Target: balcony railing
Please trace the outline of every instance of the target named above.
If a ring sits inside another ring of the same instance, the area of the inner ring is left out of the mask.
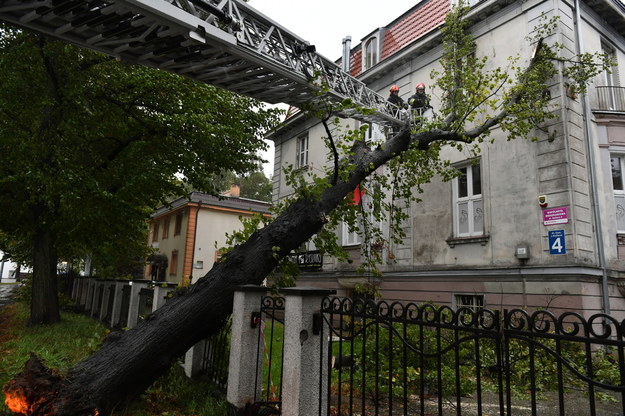
[[[625,87],[607,86],[596,86],[597,96],[597,100],[592,107],[594,111],[625,112]]]

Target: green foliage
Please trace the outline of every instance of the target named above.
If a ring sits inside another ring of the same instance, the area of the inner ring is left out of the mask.
[[[213,186],[222,193],[230,189],[230,185],[236,185],[240,187],[240,197],[262,201],[271,202],[273,186],[271,179],[266,177],[262,170],[256,170],[251,172],[245,173],[238,175],[231,171],[227,171],[214,176]]]
[[[63,313],[63,321],[53,328],[46,326],[27,326],[29,310],[26,303],[18,302],[4,308],[0,320],[0,327],[2,327],[2,337],[0,337],[0,385],[1,387],[22,370],[31,353],[35,353],[45,361],[46,365],[62,372],[68,369],[81,359],[96,351],[108,331],[104,326],[82,315]],[[0,409],[6,410],[2,401]]]
[[[28,305],[20,302],[3,308],[0,317],[0,388],[18,373],[22,371],[24,364],[33,352],[40,356],[48,366],[62,373],[69,369],[77,362],[95,352],[109,331],[99,323],[83,315],[63,313],[63,321],[54,327],[42,326],[27,326],[28,316]],[[175,365],[152,385],[140,398],[126,406],[115,409],[113,416],[226,416],[226,405],[221,393],[216,391],[209,382],[187,379],[179,365]],[[10,416],[3,399],[0,403],[0,416]],[[215,395],[210,394],[214,390]]]
[[[240,173],[256,169],[261,160],[257,153],[264,148],[263,133],[277,122],[277,110],[266,109],[260,102],[162,71],[125,63],[98,53],[3,26],[0,35],[0,158],[0,210],[11,214],[0,217],[0,248],[16,258],[32,258],[35,237],[44,234],[50,236],[51,251],[68,260],[92,255],[96,269],[114,268],[118,273],[146,255],[146,218],[171,195],[182,195],[189,186],[210,193],[221,191],[213,187],[212,176],[224,170]]]

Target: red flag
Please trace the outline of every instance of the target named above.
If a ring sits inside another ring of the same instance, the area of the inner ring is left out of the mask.
[[[360,187],[360,185],[357,185],[352,194],[352,200],[351,205],[360,205],[362,201],[362,198],[365,193],[365,189]]]

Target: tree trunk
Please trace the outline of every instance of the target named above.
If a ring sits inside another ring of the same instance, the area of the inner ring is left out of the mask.
[[[33,256],[32,293],[29,323],[32,325],[37,324],[52,324],[60,321],[59,304],[57,290],[57,280],[56,271],[58,259],[56,253],[54,236],[50,230],[43,228],[39,228],[35,233],[34,237]]]
[[[65,379],[51,376],[31,359],[27,368],[3,389],[7,397],[27,396],[28,408],[27,415],[65,416],[106,415],[120,403],[141,393],[194,344],[219,330],[232,311],[233,295],[237,286],[247,284],[260,284],[278,263],[278,259],[285,256],[319,231],[326,221],[326,215],[340,204],[343,199],[372,171],[408,147],[410,136],[406,130],[373,152],[363,146],[356,147],[351,162],[355,166],[349,178],[337,182],[316,199],[298,199],[269,225],[253,234],[246,242],[236,247],[219,263],[193,285],[184,290],[176,292],[176,296],[132,330],[111,334],[96,353],[73,367]],[[276,257],[275,246],[280,249]],[[29,371],[30,366],[38,371]]]

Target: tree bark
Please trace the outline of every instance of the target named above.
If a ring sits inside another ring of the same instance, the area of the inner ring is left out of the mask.
[[[58,260],[55,249],[55,242],[53,233],[49,230],[44,228],[38,228],[34,234],[33,259],[32,292],[29,323],[32,325],[41,324],[52,324],[60,321],[59,302],[58,300],[56,271]]]

